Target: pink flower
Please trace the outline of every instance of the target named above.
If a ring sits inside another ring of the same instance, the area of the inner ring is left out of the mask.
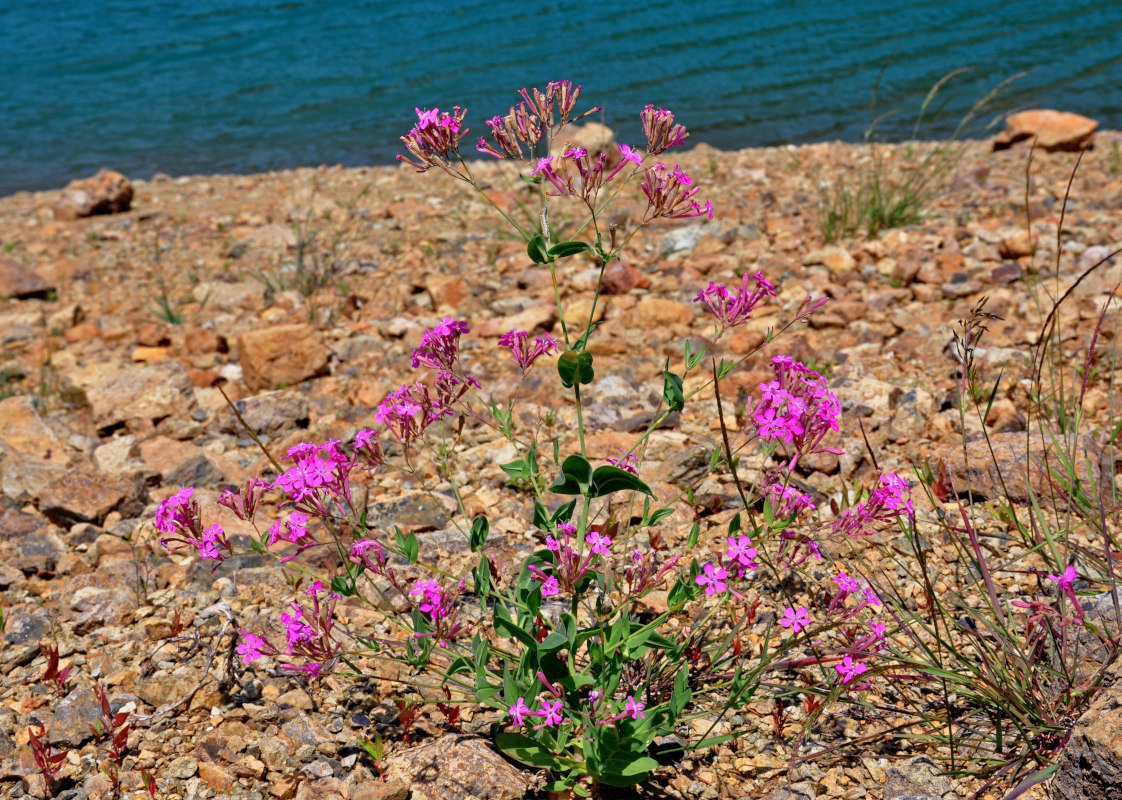
[[[560,351],[557,343],[548,333],[534,339],[532,346],[527,346],[528,333],[524,331],[510,330],[499,339],[499,345],[510,350],[512,361],[525,373],[539,357]]]
[[[547,535],[545,541],[545,547],[552,552],[557,553],[560,551],[561,546],[558,540],[551,535]]]
[[[630,713],[633,720],[645,719],[645,715],[641,712],[647,707],[641,702],[636,701],[632,695],[628,695],[625,706],[627,712]]]
[[[868,671],[868,667],[865,663],[859,662],[854,662],[852,656],[846,655],[841,662],[834,664],[843,684],[847,683],[855,677]]]
[[[441,610],[441,604],[443,589],[435,578],[415,581],[409,595],[418,595],[422,597],[422,601],[418,606],[419,610],[432,616],[438,616]]]
[[[675,123],[673,112],[663,108],[656,108],[652,105],[647,105],[640,114],[643,128],[648,141],[647,150],[652,155],[658,155],[669,147],[683,144],[689,134],[683,125]]]
[[[604,556],[609,555],[609,549],[612,543],[612,539],[597,532],[593,532],[586,537],[586,542],[591,546],[590,553]]]
[[[260,658],[262,654],[261,649],[266,643],[264,639],[246,631],[242,630],[244,640],[237,648],[238,655],[242,655],[242,662],[248,664],[253,662]]]
[[[882,604],[875,592],[871,588],[867,588],[865,591],[866,602],[870,605],[876,607],[880,607]]]
[[[570,522],[562,522],[558,524],[558,531],[569,536],[572,536],[576,534],[576,526]]]
[[[530,707],[526,705],[523,697],[518,697],[515,703],[510,707],[508,712],[512,719],[515,725],[520,726],[524,725],[524,716],[530,712]]]
[[[808,611],[805,607],[788,607],[784,612],[779,624],[785,628],[790,628],[792,633],[796,634],[809,627],[812,621]]]
[[[838,583],[841,591],[846,593],[858,591],[860,587],[859,583],[855,580],[849,577],[847,573],[841,573],[832,580]]]
[[[880,639],[884,638],[886,630],[886,625],[882,621],[872,620],[869,623],[870,628],[874,634],[875,638]]]
[[[633,149],[626,144],[622,144],[617,145],[623,162],[629,162],[639,166],[642,164],[642,156],[638,151]]]
[[[629,453],[617,447],[617,449],[621,454],[620,458],[616,459],[610,458],[606,459],[607,463],[617,467],[638,476],[638,466],[639,462],[637,457],[634,453]]]
[[[186,514],[193,491],[193,487],[187,487],[180,490],[175,494],[165,499],[159,506],[155,514],[155,526],[158,531],[165,534],[171,534],[175,532],[177,523],[185,525]]]
[[[776,296],[775,287],[758,271],[751,279],[747,273],[742,276],[741,286],[730,289],[726,285],[710,282],[709,286],[698,293],[693,302],[702,302],[716,318],[720,332],[743,324],[751,318],[754,311],[766,298]],[[778,381],[767,385],[777,391],[781,390]],[[764,399],[769,399],[765,393]]]
[[[741,534],[739,537],[727,537],[728,547],[724,555],[728,559],[734,561],[747,568],[754,569],[758,567],[756,560],[759,551],[752,546],[751,538]]]
[[[562,721],[561,709],[563,703],[559,700],[552,702],[546,699],[542,699],[540,708],[537,712],[537,715],[544,718],[543,725],[548,726],[559,725]]]
[[[471,332],[467,323],[449,317],[444,319],[431,329],[426,329],[418,346],[413,352],[411,362],[412,369],[417,369],[422,366],[444,371],[454,371],[459,354],[459,340],[462,335]]]
[[[542,582],[541,593],[543,598],[555,596],[560,594],[560,586],[556,576],[549,576]]]
[[[1050,581],[1057,583],[1060,591],[1068,591],[1072,590],[1074,581],[1079,577],[1074,565],[1068,565],[1062,573],[1058,575],[1049,574],[1047,577]]]
[[[703,574],[696,576],[694,581],[699,585],[705,587],[705,593],[710,596],[727,591],[726,577],[727,579],[727,572],[724,568],[716,566],[712,563],[707,563],[703,569]]]

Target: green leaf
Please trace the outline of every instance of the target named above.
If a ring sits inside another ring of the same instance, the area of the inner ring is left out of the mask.
[[[683,664],[676,675],[670,701],[670,714],[672,722],[676,722],[688,704],[692,696],[689,685],[688,665]]]
[[[562,475],[558,477],[550,487],[553,492],[566,495],[578,495],[584,493],[594,476],[592,472],[590,463],[584,457],[574,454],[566,458],[562,464]]]
[[[532,635],[517,625],[513,620],[506,606],[496,602],[493,619],[494,628],[499,635],[505,638],[514,638],[532,651],[537,651],[537,642]]]
[[[547,653],[555,652],[568,644],[568,636],[563,631],[554,631],[541,642],[538,646],[540,652]]]
[[[585,350],[588,338],[597,328],[604,324],[603,320],[592,322],[592,323],[574,344],[572,349],[579,352]]]
[[[474,582],[473,591],[476,596],[480,598],[484,598],[488,595],[490,590],[491,576],[490,562],[486,554],[481,554],[479,565],[473,571],[473,580]]]
[[[655,510],[647,519],[644,524],[647,526],[653,526],[657,524],[674,513],[674,509],[669,507],[664,507]]]
[[[558,373],[565,388],[570,388],[578,382],[583,385],[589,385],[594,378],[593,355],[587,351],[568,350],[560,355],[557,364]]]
[[[700,533],[700,525],[698,522],[694,522],[692,526],[688,537],[687,546],[688,549],[692,549],[697,545]]]
[[[527,251],[530,258],[534,263],[541,264],[547,264],[552,260],[549,255],[547,243],[542,235],[538,234],[529,240],[527,247]]]
[[[735,365],[735,361],[723,359],[718,369],[717,377],[720,379],[728,375],[729,373]]]
[[[653,492],[645,483],[632,473],[612,465],[605,465],[599,467],[592,473],[588,496],[593,498],[600,497],[619,491],[631,490],[654,496]]]
[[[525,735],[508,732],[504,732],[495,736],[495,744],[504,753],[519,762],[528,765],[548,768],[560,771],[571,764],[570,760],[555,755],[547,751],[542,745]]]
[[[529,480],[530,476],[529,468],[524,459],[520,458],[500,465],[500,468],[514,479],[520,479]]]
[[[565,258],[585,252],[593,252],[593,248],[586,243],[578,241],[564,241],[553,246],[548,249],[548,255],[553,259]]]
[[[478,516],[473,522],[469,538],[470,548],[472,552],[478,552],[487,540],[489,533],[489,522],[485,516]]]
[[[693,352],[689,340],[686,340],[684,350],[686,370],[690,370],[697,366],[704,358],[708,349],[703,346],[699,352]]]
[[[647,756],[629,756],[625,754],[617,754],[604,762],[598,777],[601,783],[619,787],[630,786],[640,782],[659,766],[657,761]]]
[[[728,526],[728,536],[731,537],[735,536],[741,531],[741,519],[739,513],[736,513],[730,520]]]
[[[674,412],[679,412],[683,410],[685,402],[683,391],[683,379],[668,370],[664,372],[664,384],[663,397],[669,409]]]
[[[398,550],[410,565],[416,563],[418,557],[419,545],[416,535],[412,533],[405,535],[400,528],[395,528],[395,540]]]

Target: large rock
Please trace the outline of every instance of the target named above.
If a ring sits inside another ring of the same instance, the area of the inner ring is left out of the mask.
[[[953,796],[954,788],[951,781],[931,759],[926,756],[917,756],[887,769],[883,795],[886,800],[905,800],[905,798],[940,798]]]
[[[1009,116],[1006,120],[1006,128],[994,141],[994,150],[1007,149],[1017,142],[1035,138],[1037,147],[1049,152],[1056,151],[1075,151],[1087,149],[1093,145],[1094,134],[1098,127],[1098,121],[1073,113],[1050,110],[1029,110]]]
[[[142,508],[137,486],[125,478],[112,478],[80,468],[67,472],[49,485],[38,496],[38,507],[45,517],[59,525],[67,527],[80,522],[101,523],[111,511],[120,509],[124,512],[140,512]]]
[[[1051,783],[1051,796],[1060,800],[1099,800],[1117,797],[1122,793],[1122,690],[1116,687],[1102,691],[1075,726],[1068,742],[1059,756],[1058,769]]]
[[[55,708],[53,724],[48,726],[47,739],[54,745],[66,744],[76,748],[94,736],[93,726],[101,717],[101,708],[93,691],[88,688],[80,687],[70,692]]]
[[[386,782],[406,781],[412,789],[411,799],[420,800],[468,800],[472,798],[487,798],[491,800],[517,800],[526,794],[529,782],[525,775],[488,747],[484,740],[449,734],[435,741],[405,751],[390,758],[387,763]]]
[[[0,299],[7,298],[21,299],[38,298],[46,298],[55,288],[33,271],[8,258],[0,257]]]
[[[296,384],[326,372],[330,351],[324,343],[322,335],[312,326],[299,324],[278,326],[245,333],[238,337],[239,359],[245,382],[251,390],[277,389]]]
[[[958,494],[964,497],[970,489],[975,500],[1002,498],[1007,492],[1013,501],[1025,501],[1028,497],[1029,486],[1037,496],[1043,498],[1050,495],[1053,480],[1063,475],[1063,468],[1053,449],[1062,445],[1062,439],[1048,443],[1036,432],[1028,440],[1024,432],[990,433],[988,442],[982,439],[967,443],[965,459],[961,442],[953,440],[936,447],[926,458],[934,473],[938,475],[940,463],[944,464]],[[1077,473],[1084,486],[1109,486],[1114,472],[1109,461],[1089,436],[1083,435],[1076,446]],[[1088,475],[1088,462],[1097,474]]]
[[[55,218],[61,220],[70,220],[90,216],[124,212],[130,209],[133,196],[133,186],[126,176],[112,170],[102,169],[92,177],[71,182],[61,193],[54,206]]]
[[[609,157],[608,165],[613,166],[618,163],[619,157],[618,149],[613,147],[615,140],[614,132],[607,126],[601,123],[593,122],[588,122],[580,126],[574,125],[566,126],[552,147],[552,155],[559,156],[573,146],[584,147],[594,159],[600,153],[607,153]]]
[[[0,402],[0,492],[16,500],[25,500],[36,495],[65,472],[69,462],[65,447],[39,416],[30,397],[15,396]]]
[[[92,409],[94,421],[98,428],[108,428],[131,419],[155,421],[171,416],[186,417],[195,406],[193,386],[186,371],[176,361],[148,366],[129,366],[107,375],[98,383],[86,391],[86,397]]]

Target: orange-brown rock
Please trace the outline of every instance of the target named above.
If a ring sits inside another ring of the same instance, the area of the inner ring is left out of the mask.
[[[126,176],[112,170],[102,169],[92,177],[71,182],[61,193],[54,206],[55,218],[61,220],[70,220],[97,215],[118,213],[130,210],[133,194],[133,186]]]
[[[0,299],[11,298],[15,299],[46,298],[55,288],[33,271],[20,265],[11,259],[0,257]]]
[[[245,333],[238,337],[239,359],[246,385],[252,390],[276,389],[295,384],[326,372],[330,351],[324,343],[322,334],[310,325],[297,324],[277,326]]]
[[[1078,114],[1051,110],[1029,110],[1009,116],[1006,120],[1006,129],[993,141],[994,150],[1006,149],[1018,142],[1035,138],[1037,147],[1046,151],[1076,151],[1090,148],[1093,144],[1094,135],[1099,122]]]

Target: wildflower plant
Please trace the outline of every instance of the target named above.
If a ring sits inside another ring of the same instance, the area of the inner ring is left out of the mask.
[[[503,403],[491,398],[462,350],[471,322],[448,317],[425,332],[410,359],[419,376],[386,395],[372,422],[351,440],[295,445],[277,462],[275,479],[255,478],[218,501],[258,531],[253,547],[312,580],[279,613],[279,634],[242,629],[237,654],[247,667],[265,658],[313,682],[338,669],[359,677],[384,658],[404,663],[435,687],[493,710],[495,744],[512,759],[551,771],[547,788],[585,795],[602,786],[630,786],[644,781],[659,767],[651,747],[700,749],[734,738],[723,718],[752,701],[770,674],[810,658],[828,691],[861,691],[870,681],[868,659],[883,646],[886,626],[880,601],[868,582],[844,575],[808,598],[795,596],[786,577],[824,560],[820,544],[828,538],[847,539],[905,520],[913,513],[908,482],[889,472],[865,502],[830,522],[793,480],[800,458],[836,453],[841,405],[821,374],[787,355],[770,358],[774,379],[761,385],[741,427],[728,427],[720,408],[720,381],[758,349],[736,360],[712,358],[708,376],[700,373],[708,352],[685,343],[681,367],[662,371],[662,406],[628,449],[597,465],[586,444],[582,392],[597,377],[590,345],[605,270],[638,231],[659,219],[712,218],[715,211],[689,175],[665,156],[689,136],[671,111],[650,106],[641,111],[645,148],[619,144],[613,157],[564,143],[565,126],[591,113],[577,111],[581,88],[563,80],[521,92],[521,102],[487,121],[475,149],[486,157],[516,164],[541,201],[540,229],[524,228],[490,196],[460,148],[468,139],[467,109],[419,109],[401,159],[420,172],[441,169],[485,199],[525,241],[528,259],[551,274],[561,336],[511,330],[497,341],[523,379],[550,363],[576,414],[576,439],[566,455],[556,442],[552,460],[514,423],[517,392]],[[704,392],[712,392],[720,415],[724,446],[712,462],[728,468],[742,505],[705,534],[695,522],[678,553],[666,546],[660,527],[674,512],[672,497],[660,505],[644,476],[644,450],[658,426]],[[512,574],[488,552],[489,519],[468,514],[452,469],[458,432],[466,424],[489,426],[519,453],[501,469],[532,493],[532,518],[525,520],[541,542]],[[360,488],[376,472],[399,469],[430,492],[446,488],[457,504],[451,518],[474,556],[465,574],[452,574],[429,557],[415,535],[371,527]],[[216,565],[239,553],[222,527],[205,524],[190,487],[168,497],[156,511],[156,525],[168,547],[189,549]],[[716,342],[780,294],[770,279],[759,273],[731,287],[714,283],[697,292],[696,306],[712,316]],[[566,259],[594,257],[601,275],[583,328],[564,313],[559,277]],[[602,225],[613,199],[631,184],[648,202],[628,231]],[[375,629],[352,629],[335,612],[343,601],[363,603],[385,617]],[[583,210],[586,219],[564,240],[549,225],[551,203],[567,203]],[[825,300],[807,297],[768,342],[814,313]],[[754,644],[746,647],[742,637],[765,602],[772,613]],[[335,557],[328,574],[313,574],[311,555]],[[761,466],[743,480],[736,466],[750,452]],[[278,515],[266,520],[264,496],[279,497]],[[701,734],[682,733],[701,720]]]

